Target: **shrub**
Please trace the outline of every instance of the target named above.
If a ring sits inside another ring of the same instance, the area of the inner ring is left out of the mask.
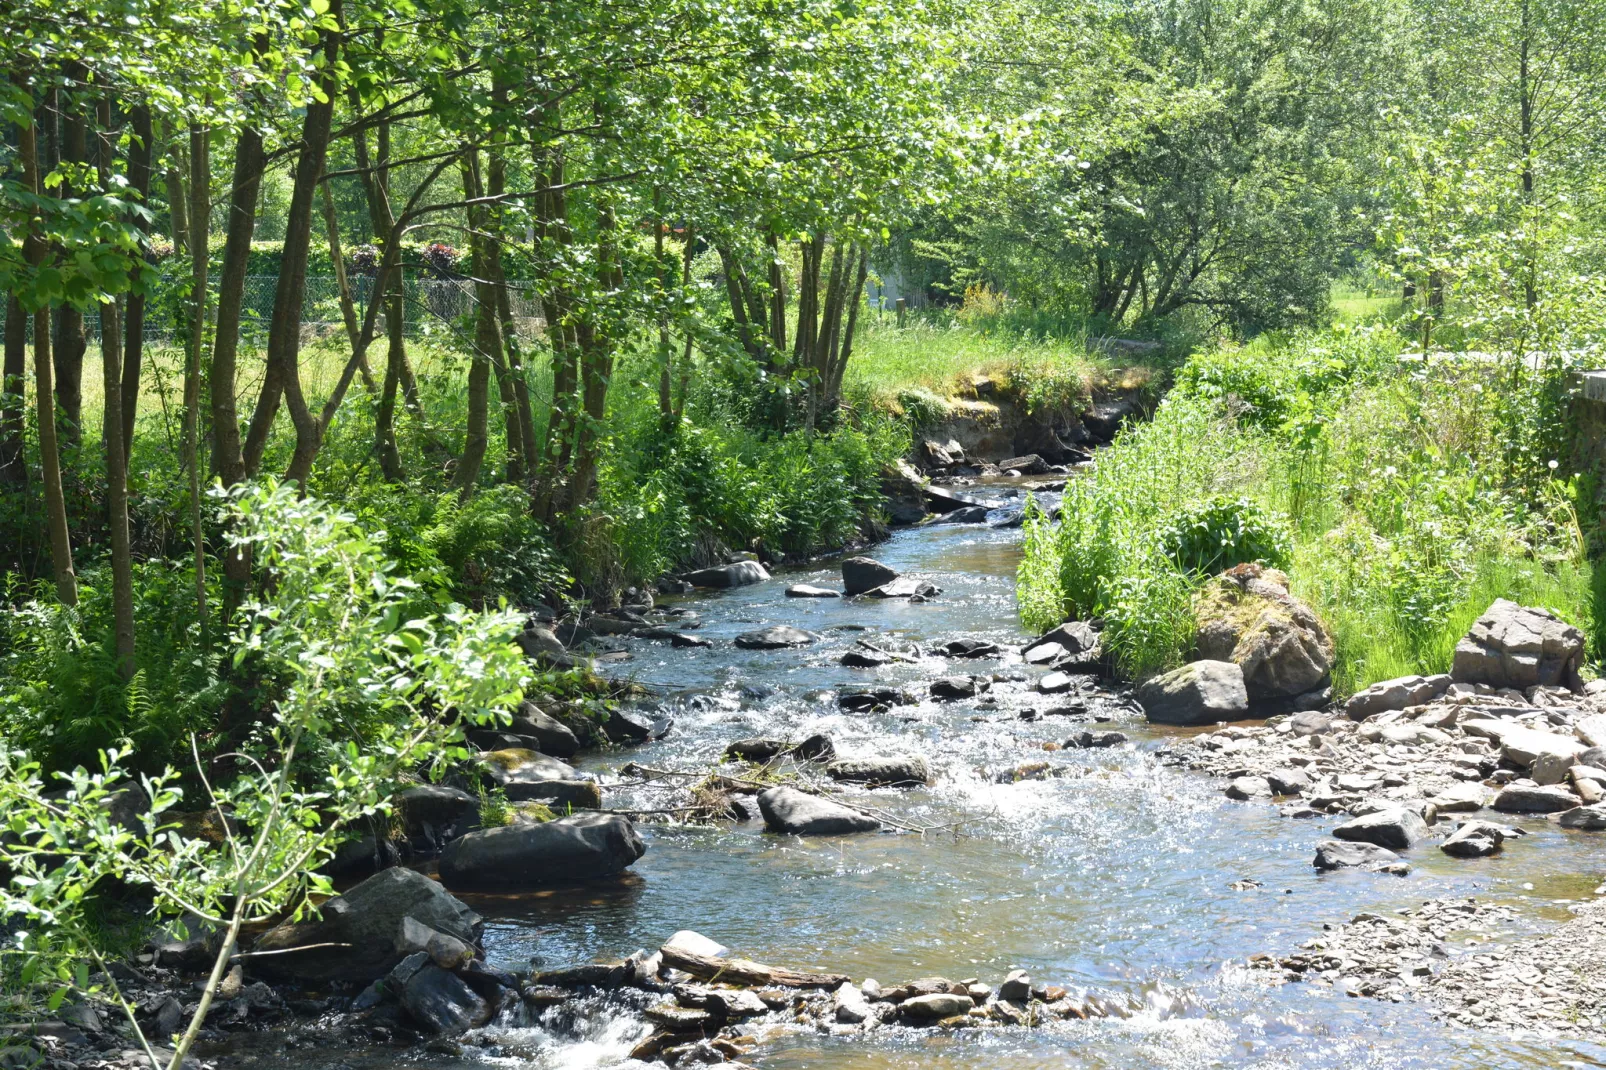
[[[1172,521],[1159,530],[1159,542],[1165,557],[1182,571],[1212,575],[1246,562],[1257,562],[1277,568],[1285,568],[1291,551],[1291,543],[1285,526],[1248,499],[1218,496],[1181,509]]]

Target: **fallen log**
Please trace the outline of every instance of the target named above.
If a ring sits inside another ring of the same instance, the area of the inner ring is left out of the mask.
[[[769,966],[740,958],[723,958],[693,954],[671,945],[661,948],[663,965],[678,969],[701,980],[730,982],[756,987],[824,988],[833,989],[852,981],[847,975],[807,973]]]

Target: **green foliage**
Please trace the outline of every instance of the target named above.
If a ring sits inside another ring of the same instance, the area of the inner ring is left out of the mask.
[[[1497,596],[1550,607],[1588,629],[1592,584],[1574,504],[1581,491],[1559,480],[1530,443],[1548,421],[1532,398],[1549,390],[1547,373],[1514,366],[1400,364],[1377,332],[1340,331],[1288,339],[1285,351],[1264,343],[1194,357],[1151,423],[1124,434],[1088,476],[1067,488],[1059,526],[1030,522],[1019,580],[1022,620],[1040,630],[1070,616],[1106,618],[1106,633],[1123,671],[1135,676],[1177,662],[1193,644],[1187,593],[1208,572],[1243,559],[1286,565],[1294,589],[1331,625],[1337,644],[1335,684],[1343,693],[1393,675],[1447,670],[1455,641]]]
[[[1285,526],[1247,498],[1217,497],[1187,506],[1159,531],[1160,548],[1168,560],[1185,572],[1212,575],[1246,562],[1257,562],[1276,568],[1285,568],[1291,551],[1291,542]]]
[[[503,789],[499,786],[488,788],[481,786],[479,793],[479,827],[486,829],[503,827],[512,823],[514,808]]]

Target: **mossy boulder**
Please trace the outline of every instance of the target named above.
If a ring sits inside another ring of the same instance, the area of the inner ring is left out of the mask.
[[[1301,708],[1326,701],[1322,692],[1329,687],[1335,647],[1327,627],[1307,604],[1289,593],[1286,574],[1252,563],[1235,566],[1209,583],[1196,599],[1197,648],[1200,659],[1235,662],[1241,668],[1250,705]]]

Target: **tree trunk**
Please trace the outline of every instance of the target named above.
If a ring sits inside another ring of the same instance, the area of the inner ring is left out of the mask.
[[[367,343],[358,320],[355,303],[345,265],[339,234],[338,219],[328,180],[322,183],[322,203],[329,250],[344,324],[352,351],[367,388],[371,394],[375,389],[372,373],[366,358]]]
[[[305,400],[299,376],[300,335],[316,193],[323,176],[331,132],[339,31],[324,31],[322,42],[325,58],[321,80],[322,99],[309,101],[302,126],[301,142],[286,219],[286,231],[267,347],[267,365],[263,385],[247,436],[244,452],[248,471],[254,473],[260,465],[281,399],[289,411],[295,434],[294,453],[285,475],[304,490],[321,443],[320,428]],[[331,0],[330,15],[339,19],[340,0]]]
[[[18,490],[25,488],[28,481],[25,441],[26,345],[27,315],[15,295],[7,295],[6,306],[3,370],[0,370],[0,486]]]
[[[205,534],[202,522],[200,458],[199,453],[202,358],[206,341],[210,189],[209,132],[203,127],[192,125],[190,132],[190,201],[189,212],[191,227],[192,318],[184,381],[184,461],[189,477],[190,517],[193,539],[195,595],[202,646],[206,646],[209,622],[206,583]]]
[[[570,508],[578,508],[589,501],[594,490],[599,461],[599,446],[612,367],[614,341],[606,326],[608,317],[594,308],[587,311],[587,329],[580,348],[584,411],[577,428],[572,481],[568,498]],[[597,261],[597,280],[602,294],[618,293],[623,287],[622,270],[618,261],[617,224],[611,202],[605,199],[598,212]]]
[[[778,236],[772,229],[767,236],[767,247],[770,255],[769,272],[770,296],[770,330],[773,349],[775,353],[784,353],[787,348],[787,330],[786,319],[787,301],[786,282],[780,257]]]
[[[185,254],[189,252],[188,199],[183,178],[184,166],[181,149],[176,139],[173,144],[166,172],[166,189],[169,211],[171,233],[175,255]]]
[[[693,337],[692,329],[689,322],[685,332],[680,368],[679,383],[674,414],[674,422],[677,426],[683,417],[692,369]],[[690,292],[690,279],[693,257],[694,235],[692,229],[688,224],[685,230],[685,245],[682,252],[681,275],[681,288],[683,293]]]
[[[485,231],[487,214],[481,206],[470,206],[468,213],[475,278],[475,339],[467,383],[467,419],[463,449],[452,483],[464,501],[472,496],[479,478],[488,444],[489,383],[492,361],[499,357],[502,347],[495,289],[485,277],[489,256]],[[479,175],[479,152],[473,150],[464,155],[462,163],[463,187],[471,200],[482,196]]]
[[[57,335],[53,352],[60,428],[66,445],[75,451],[81,445],[82,368],[88,340],[84,315],[79,309],[63,305],[57,312]],[[62,160],[65,164],[88,164],[88,127],[83,96],[87,72],[83,65],[75,62],[68,66],[68,76],[72,81],[74,91],[61,96],[66,110],[62,117]],[[70,197],[81,196],[85,191],[75,187],[65,188],[63,194]]]
[[[51,345],[51,317],[48,307],[41,307],[34,316],[35,398],[48,531],[57,596],[64,605],[77,606],[78,596],[62,482],[55,413]],[[34,124],[30,123],[19,130],[19,155],[24,188],[36,196],[43,195]],[[49,251],[43,236],[31,225],[24,237],[25,261],[37,271],[45,265]]]
[[[668,226],[661,213],[661,190],[655,188],[654,195],[655,219],[654,254],[658,280],[659,362],[658,405],[661,425],[667,431],[673,417],[672,394],[671,342],[668,304],[669,298],[669,267],[665,260],[665,233]]]
[[[213,460],[225,486],[232,487],[246,479],[236,398],[237,358],[240,322],[260,184],[266,163],[262,137],[257,130],[247,127],[238,136],[229,194],[225,244],[219,285],[217,317],[209,380],[214,451]],[[247,547],[230,547],[223,554],[223,619],[227,624],[250,588],[251,556]]]
[[[127,298],[120,393],[123,434],[123,456],[126,463],[131,464],[132,451],[143,357],[143,339],[146,305],[145,295],[135,292]],[[128,175],[131,188],[141,203],[148,205],[153,181],[152,162],[154,135],[149,109],[142,105],[133,110],[130,117],[135,137],[129,151]],[[141,216],[135,221],[142,234],[149,234],[149,222]]]
[[[839,349],[827,377],[825,400],[825,411],[830,414],[840,408],[842,384],[852,352],[861,300],[868,274],[868,248],[860,249],[858,266],[852,287],[845,296],[848,310],[846,324],[843,330]]]
[[[122,397],[122,346],[120,310],[115,300],[100,305],[104,401],[103,408],[103,445],[106,474],[106,508],[111,548],[113,625],[118,674],[125,682],[132,679],[136,670],[132,564],[128,509],[128,487]],[[99,155],[99,183],[103,189],[109,188],[113,166],[112,99],[102,96],[97,106],[101,139]]]

